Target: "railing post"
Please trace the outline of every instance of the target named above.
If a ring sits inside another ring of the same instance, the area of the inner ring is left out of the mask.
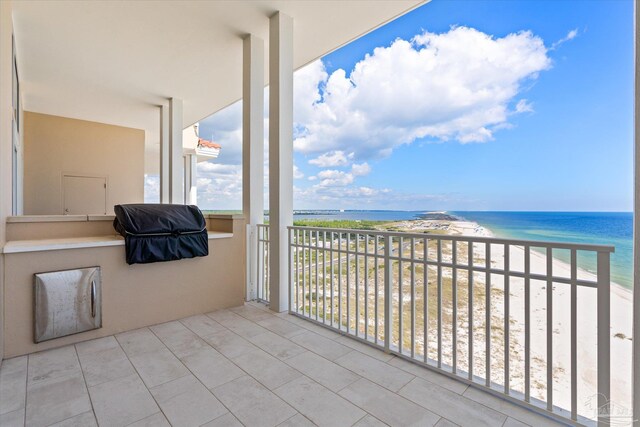
[[[256,299],[256,285],[258,263],[257,257],[256,259],[257,251],[256,226],[252,224],[247,224],[246,227],[246,301],[250,301]]]
[[[383,284],[384,288],[384,311],[385,319],[384,317],[385,333],[385,352],[390,353],[392,334],[392,292],[393,270],[391,257],[392,237],[386,234],[385,239],[384,262],[385,267],[384,282]]]
[[[611,420],[610,415],[610,371],[611,367],[610,358],[610,253],[605,251],[599,251],[597,255],[597,333],[598,352],[597,356],[598,412],[598,425],[609,425]]]
[[[292,246],[293,242],[293,230],[290,228],[287,229],[288,241],[288,254],[289,258],[288,267],[288,290],[289,306],[288,310],[290,314],[293,311],[292,308],[294,305],[293,295],[292,289],[294,281],[293,280],[293,271],[294,263]],[[294,267],[297,268],[297,266]]]

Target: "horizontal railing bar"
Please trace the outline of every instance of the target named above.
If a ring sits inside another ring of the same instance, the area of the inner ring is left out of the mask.
[[[351,254],[349,255],[355,254],[364,255],[364,252],[354,250],[342,249],[335,249],[334,252],[344,254]],[[292,243],[290,246],[300,248],[313,249],[322,248],[322,245],[308,245],[304,244]],[[384,253],[379,253],[371,252],[367,255],[374,257],[378,256],[376,257],[384,258]],[[379,251],[383,251],[383,249],[379,249]],[[410,260],[406,258],[402,260]]]
[[[527,245],[533,247],[561,249],[570,249],[600,252],[615,252],[615,247],[608,245],[582,244],[546,241],[534,241],[486,237],[447,235],[434,235],[422,233],[415,233],[384,231],[359,230],[334,228],[289,226],[288,229],[313,230],[322,230],[331,231],[339,233],[347,233],[351,234],[389,236],[408,238],[422,238],[426,237],[431,240],[437,240],[467,242],[498,244],[504,244],[516,246],[522,246]]]
[[[544,274],[539,274],[531,273],[527,275],[525,272],[492,268],[488,269],[484,267],[474,265],[470,266],[466,264],[454,264],[445,262],[439,263],[436,261],[424,260],[419,258],[412,261],[417,262],[431,266],[440,266],[444,268],[452,268],[469,270],[472,272],[487,273],[504,276],[506,274],[513,277],[522,278],[528,278],[532,280],[546,281],[550,279],[555,283],[570,284],[576,283],[579,286],[597,288],[597,281],[580,280],[572,281],[571,278],[554,276],[550,278]],[[364,253],[359,252],[335,249],[334,252],[339,254],[360,255],[364,256]],[[387,257],[393,261],[412,262],[411,258]],[[319,248],[315,246],[305,246],[292,244],[292,246],[301,248],[314,249]],[[384,255],[369,253],[368,256],[384,259]]]
[[[470,268],[475,271],[481,272],[485,271],[484,267],[471,263],[471,265],[467,264],[456,264],[445,262],[440,263],[437,261],[427,259],[426,263],[430,265],[440,265],[444,267],[451,268],[465,269],[467,270]],[[413,259],[409,257],[389,256],[388,258],[394,261],[411,262],[413,261],[423,263],[423,258]],[[319,249],[323,246],[309,244],[309,245],[294,243],[290,245],[295,248],[310,249]],[[353,250],[345,249],[337,249],[333,251],[338,254],[347,254],[352,255],[356,254],[360,255],[364,255],[364,253]],[[386,258],[383,247],[382,249],[378,249],[379,252],[371,252],[367,254],[368,256],[382,258],[380,259]],[[491,272],[498,274],[505,270],[493,269]],[[509,273],[518,273],[518,270],[509,270]],[[585,283],[589,281],[581,280]],[[553,247],[553,249],[562,249]],[[594,285],[597,282],[593,281]]]

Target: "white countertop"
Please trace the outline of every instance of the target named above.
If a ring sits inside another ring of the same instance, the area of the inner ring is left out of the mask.
[[[7,217],[6,222],[9,223],[28,223],[51,222],[75,222],[98,221],[113,221],[116,215],[106,215],[90,214],[88,215],[31,215],[11,216]],[[245,217],[241,214],[203,214],[204,218],[213,219],[241,220]]]
[[[3,253],[7,254],[72,249],[115,246],[125,246],[124,238],[118,235],[106,235],[102,236],[82,237],[33,240],[10,241],[6,243],[3,249]],[[208,231],[208,240],[228,238],[233,238],[233,233]]]

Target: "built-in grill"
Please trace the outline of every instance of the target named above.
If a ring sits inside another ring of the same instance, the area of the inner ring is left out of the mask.
[[[208,256],[208,236],[205,219],[198,206],[159,204],[127,204],[125,205],[116,205],[114,209],[116,216],[113,224],[115,229],[125,238],[126,260],[128,264],[142,264],[183,259],[204,256]]]

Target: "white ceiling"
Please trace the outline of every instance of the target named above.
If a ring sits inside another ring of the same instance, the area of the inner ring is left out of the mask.
[[[329,0],[267,1],[13,1],[13,17],[24,108],[30,111],[145,129],[149,148],[158,142],[159,105],[169,97],[181,98],[184,103],[184,126],[191,125],[241,98],[242,58],[242,37],[250,32],[265,40],[265,52],[268,62],[268,18],[278,10],[290,15],[294,21],[294,68],[298,68],[326,54],[421,4],[424,0]]]

